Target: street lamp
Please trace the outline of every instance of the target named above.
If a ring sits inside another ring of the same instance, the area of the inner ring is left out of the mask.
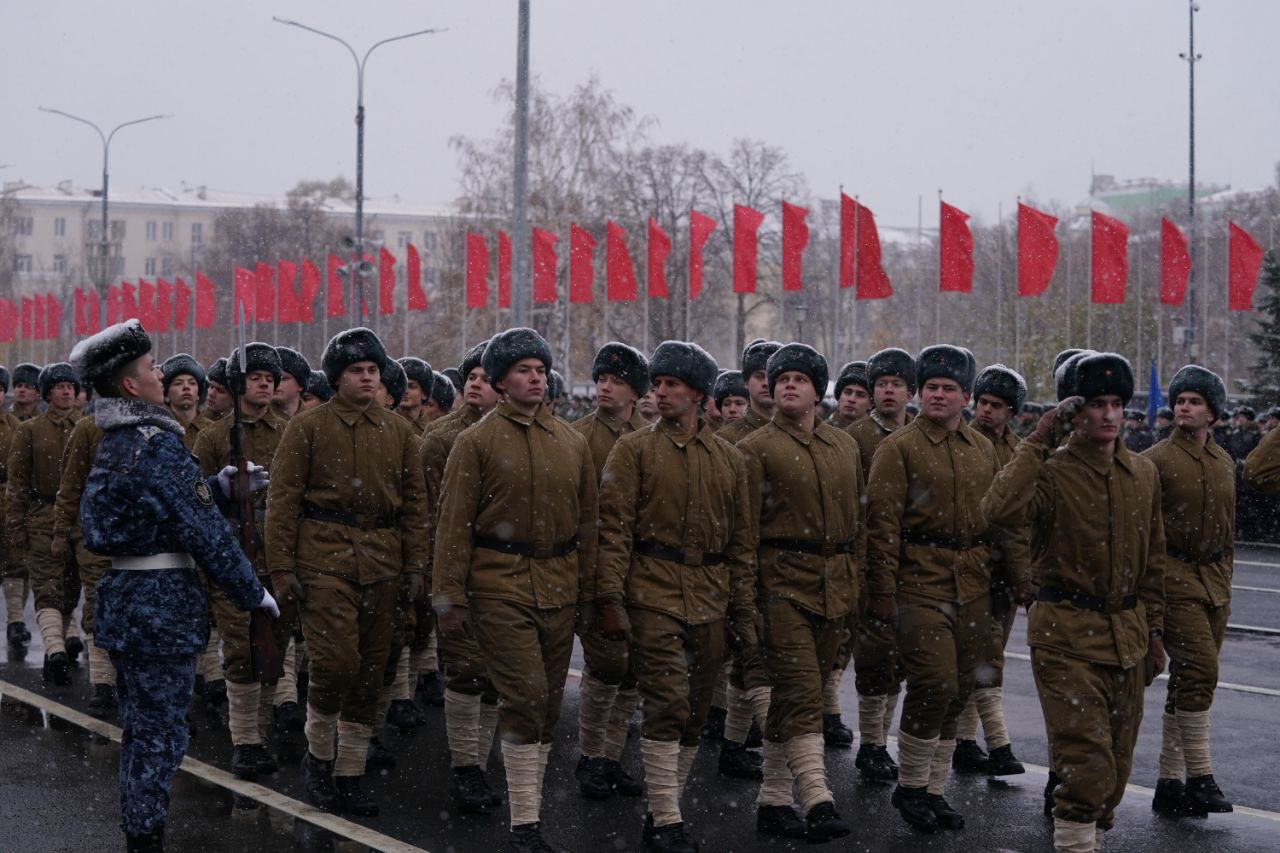
[[[363,223],[363,165],[365,108],[363,99],[364,77],[364,67],[371,53],[377,48],[387,43],[445,31],[443,28],[425,29],[384,39],[375,43],[360,57],[350,43],[335,35],[292,20],[273,16],[272,20],[278,23],[299,28],[340,43],[349,51],[356,66],[357,78],[357,105],[355,118],[357,130],[356,161],[356,197],[354,254],[350,268],[360,273],[360,265],[364,262],[363,251],[364,246]],[[357,287],[352,289],[351,300],[352,317],[358,322],[360,306],[363,302],[365,274],[356,274]]]
[[[96,281],[99,299],[105,298],[111,272],[109,268],[110,246],[108,211],[109,173],[109,148],[114,135],[124,127],[172,117],[167,114],[158,114],[121,123],[105,134],[96,123],[61,110],[40,106],[40,111],[58,115],[89,126],[99,135],[103,148],[102,190],[100,249],[98,259]]]
[[[804,342],[804,328],[808,313],[808,307],[806,303],[801,302],[794,306],[794,315],[796,323],[797,333],[797,342]]]

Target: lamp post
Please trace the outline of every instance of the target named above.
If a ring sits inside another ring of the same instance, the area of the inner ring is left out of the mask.
[[[111,242],[109,231],[109,153],[111,141],[116,133],[122,128],[143,123],[173,117],[166,114],[153,115],[121,123],[106,134],[96,123],[64,111],[41,106],[38,110],[61,116],[92,127],[99,136],[103,147],[101,222],[100,239],[98,243],[99,250],[96,265],[91,264],[91,276],[98,291],[99,300],[105,299],[107,288],[113,275],[110,252]]]
[[[808,307],[806,303],[801,302],[794,305],[794,315],[796,323],[797,337],[797,342],[804,342],[804,328],[808,313]]]
[[[1188,63],[1189,75],[1189,167],[1188,210],[1189,220],[1188,237],[1189,271],[1186,303],[1187,309],[1185,334],[1183,338],[1185,363],[1194,363],[1196,359],[1196,349],[1195,290],[1193,285],[1195,278],[1195,239],[1196,235],[1195,204],[1195,64],[1202,59],[1202,55],[1195,52],[1194,39],[1194,19],[1199,7],[1195,0],[1189,0],[1188,8],[1189,32],[1189,47],[1187,53],[1180,53],[1179,57]]]
[[[356,287],[352,288],[351,307],[353,321],[358,323],[360,306],[364,303],[364,287],[367,276],[361,266],[364,262],[363,205],[363,171],[365,110],[363,97],[365,65],[371,53],[380,46],[392,42],[445,31],[441,28],[425,29],[383,39],[370,46],[361,58],[348,41],[337,36],[293,20],[272,16],[275,22],[302,29],[340,43],[348,50],[356,66],[357,80],[357,101],[355,121],[357,130],[356,153],[356,195],[354,252],[349,272],[355,272]]]

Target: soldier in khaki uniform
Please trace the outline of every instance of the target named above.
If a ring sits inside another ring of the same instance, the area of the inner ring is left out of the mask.
[[[40,414],[39,405],[41,397],[39,390],[39,376],[42,368],[29,362],[17,365],[13,371],[13,396],[12,413],[20,422],[32,419]]]
[[[1274,495],[1280,492],[1280,430],[1272,430],[1263,437],[1257,446],[1246,458],[1244,469],[1244,481],[1249,487],[1266,495]]]
[[[997,476],[982,504],[985,517],[1000,526],[1027,525],[1037,557],[1040,588],[1027,620],[1033,670],[1049,736],[1051,766],[1060,780],[1054,792],[1055,849],[1087,853],[1100,845],[1102,833],[1111,826],[1126,785],[1143,710],[1143,689],[1164,666],[1163,629],[1165,541],[1158,474],[1152,461],[1131,454],[1118,439],[1124,406],[1133,394],[1133,374],[1128,362],[1116,354],[1089,353],[1077,361],[1065,402],[1045,413],[1006,467]],[[1058,450],[1061,419],[1071,418],[1075,431]]]
[[[837,407],[828,420],[829,423],[841,429],[846,429],[869,415],[872,407],[871,386],[867,373],[867,361],[852,361],[843,366],[837,378],[834,391]]]
[[[213,422],[201,414],[200,410],[209,389],[205,369],[189,355],[184,353],[169,358],[159,365],[167,404],[175,419],[184,427],[185,433],[183,441],[188,450],[194,450],[196,439],[201,431],[211,426]]]
[[[432,600],[440,632],[448,643],[473,631],[484,654],[492,683],[499,696],[499,716],[511,814],[510,851],[553,850],[540,833],[540,814],[544,776],[573,646],[574,611],[596,568],[597,482],[586,440],[553,415],[544,400],[553,357],[545,340],[532,329],[517,328],[497,334],[486,346],[482,362],[485,376],[504,399],[485,419],[458,437],[446,464],[434,545]]]
[[[864,615],[850,630],[858,705],[859,749],[854,762],[865,782],[891,783],[898,778],[898,768],[887,750],[887,737],[895,717],[903,674],[895,637],[891,627],[866,616],[867,592],[864,588],[858,611]],[[912,356],[899,348],[887,348],[874,354],[868,361],[867,380],[871,388],[873,409],[870,414],[846,429],[858,444],[865,478],[869,475],[875,452],[884,439],[910,422],[907,406],[916,393],[916,365]]]
[[[326,345],[321,365],[336,393],[330,403],[296,415],[287,426],[275,457],[267,509],[266,542],[273,587],[289,602],[300,601],[301,623],[311,661],[306,728],[308,751],[302,764],[306,796],[316,807],[365,816],[378,814],[378,804],[360,788],[390,644],[397,597],[404,605],[416,599],[423,582],[428,511],[416,439],[407,421],[375,404],[379,378],[390,361],[380,340],[369,329],[357,328],[336,334]]]
[[[952,765],[957,771],[1002,776],[1023,774],[1026,770],[1013,754],[1003,709],[1003,674],[1006,648],[1012,630],[1016,609],[1006,578],[1029,576],[1030,555],[1023,536],[1004,540],[1002,548],[992,549],[991,634],[989,650],[980,663],[973,692],[959,719]],[[1009,463],[1020,440],[1011,428],[1011,420],[1022,408],[1026,395],[1026,383],[1021,375],[998,363],[985,369],[977,377],[974,390],[975,408],[974,428],[992,443],[1000,468]],[[979,721],[982,726],[990,756],[978,746],[976,738]]]
[[[272,399],[272,409],[286,422],[301,410],[301,394],[310,378],[311,368],[305,357],[295,350],[285,346],[274,347],[281,361],[281,377]]]
[[[13,557],[7,529],[0,533],[0,588],[3,592],[7,627],[6,632],[8,646],[16,655],[20,652],[25,654],[25,647],[32,637],[25,623],[25,602],[29,592],[29,584],[25,563]],[[3,410],[4,398],[10,388],[10,374],[6,368],[0,366],[0,489],[7,483],[7,464],[9,449],[20,422],[11,412]]]
[[[713,388],[713,398],[721,417],[721,427],[734,423],[744,418],[749,405],[749,393],[739,370],[725,370],[720,373]]]
[[[626,641],[605,639],[596,628],[594,576],[590,587],[582,593],[584,604],[579,615],[577,631],[583,647],[585,665],[580,688],[579,721],[580,760],[574,772],[584,796],[591,799],[607,799],[616,792],[628,796],[641,796],[644,786],[624,770],[620,762],[630,722],[640,701],[633,669],[630,665]],[[571,424],[586,439],[597,475],[602,475],[610,452],[621,436],[649,426],[635,411],[635,401],[650,389],[648,362],[638,350],[618,342],[608,342],[595,354],[591,373],[596,386],[596,410]]]
[[[254,679],[250,654],[250,617],[217,589],[210,589],[210,598],[218,633],[223,645],[228,712],[228,726],[233,748],[231,764],[234,773],[245,780],[276,772],[277,765],[266,749],[266,726],[271,720],[276,685],[264,685]],[[226,380],[232,388],[240,391],[240,418],[243,430],[242,451],[248,461],[270,472],[286,424],[270,405],[281,371],[279,355],[270,344],[255,342],[245,346],[246,366],[242,377],[238,349],[229,358]],[[235,418],[229,416],[215,422],[198,434],[193,452],[204,477],[216,475],[234,465],[230,438]],[[291,605],[281,602],[282,617],[275,622],[275,640],[282,655],[285,651],[297,613]],[[267,495],[261,491],[254,496],[255,525],[260,538]],[[253,563],[261,581],[266,585],[270,575],[266,552],[260,549]],[[238,532],[239,501],[230,504],[227,514]],[[302,720],[295,704],[289,729],[299,730]]]
[[[1233,811],[1214,779],[1210,754],[1210,710],[1218,678],[1218,661],[1230,611],[1236,505],[1235,465],[1230,455],[1214,441],[1210,429],[1226,407],[1226,388],[1221,378],[1200,366],[1189,365],[1176,372],[1168,391],[1174,410],[1174,428],[1171,435],[1142,454],[1154,463],[1159,476],[1167,555],[1164,565],[1164,645],[1170,660],[1170,678],[1162,722],[1163,738],[1153,810],[1169,816],[1199,816]]]
[[[404,357],[398,360],[406,376],[406,389],[396,410],[414,426],[415,435],[422,436],[431,420],[428,416],[426,403],[431,397],[435,381],[435,375],[430,365],[424,360],[414,357]]]
[[[202,414],[210,421],[217,421],[230,413],[233,406],[233,398],[227,386],[227,358],[219,358],[210,365],[206,372],[208,387],[205,404]]]
[[[659,853],[694,853],[698,846],[686,837],[679,804],[725,652],[727,632],[746,655],[758,655],[754,552],[748,513],[746,469],[740,451],[714,434],[697,410],[701,399],[711,392],[717,371],[714,360],[695,344],[667,340],[654,351],[649,365],[661,420],[620,438],[609,457],[603,478],[600,523],[601,544],[597,575],[598,623],[604,635],[630,634],[633,666],[643,701],[644,724],[641,745],[649,805],[642,841],[645,849]]]
[[[817,409],[827,386],[828,368],[824,358],[807,345],[792,342],[774,353],[766,363],[771,393],[777,407],[771,422],[739,442],[748,471],[748,502],[758,546],[759,585],[763,608],[765,658],[772,689],[765,736],[765,781],[758,794],[758,822],[766,826],[787,826],[793,821],[791,775],[804,813],[806,840],[815,844],[850,834],[849,825],[838,816],[825,773],[823,729],[824,685],[832,677],[834,660],[846,636],[846,622],[856,603],[864,567],[863,478],[856,443],[844,431],[818,419]],[[791,773],[773,772],[769,763],[785,761]],[[780,819],[767,816],[768,811],[786,812]]]
[[[447,682],[442,696],[452,769],[449,788],[451,796],[464,812],[484,812],[503,803],[491,789],[484,774],[488,764],[498,717],[498,696],[489,677],[485,656],[474,633],[470,632],[458,637],[439,636],[438,642]],[[499,402],[501,396],[487,379],[482,361],[487,345],[486,341],[476,345],[464,355],[458,371],[465,381],[461,406],[430,426],[422,441],[421,457],[430,510],[427,584],[429,593],[434,594],[434,538],[442,496],[441,491],[447,460],[459,435],[485,417]]]
[[[439,371],[434,371],[431,393],[423,402],[423,406],[428,425],[442,418],[453,410],[457,392],[452,383],[445,374]]]
[[[331,399],[333,394],[333,389],[329,386],[327,378],[322,371],[312,369],[307,384],[300,396],[301,403],[300,410],[309,410],[318,407]]]
[[[41,395],[48,407],[44,413],[20,424],[9,449],[6,495],[6,521],[13,550],[9,558],[26,562],[35,603],[37,625],[45,648],[43,679],[58,686],[68,684],[70,659],[78,654],[83,645],[78,636],[67,637],[70,618],[80,596],[80,584],[74,561],[66,548],[55,554],[53,546],[55,500],[61,477],[61,458],[77,418],[73,403],[81,385],[70,364],[62,362],[46,366],[37,377]]]

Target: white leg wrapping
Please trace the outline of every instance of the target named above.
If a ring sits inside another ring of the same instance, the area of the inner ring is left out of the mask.
[[[884,722],[887,697],[882,695],[868,695],[858,694],[858,723],[860,743],[880,746],[886,744]]]
[[[988,750],[993,750],[1009,744],[1010,740],[1004,715],[1002,687],[976,689],[972,695],[972,701],[976,706],[979,717],[980,716]]]
[[[757,799],[757,806],[776,805],[791,805],[793,801],[792,786],[793,779],[791,771],[787,764],[787,757],[784,744],[765,740],[763,754],[763,780],[760,786]]]
[[[929,784],[934,755],[939,741],[937,737],[926,739],[917,738],[900,730],[898,737],[899,784],[906,788],[922,788]]]
[[[929,774],[928,793],[942,796],[951,768],[952,755],[955,749],[955,739],[938,739],[932,756]]]
[[[1210,752],[1210,712],[1206,710],[1201,712],[1190,712],[1178,710],[1176,713],[1182,741],[1183,753],[1188,779],[1213,774]]]
[[[367,752],[372,734],[372,726],[346,721],[339,721],[337,725],[338,741],[333,775],[343,777],[364,776]]]
[[[596,758],[605,756],[607,733],[610,717],[618,690],[617,685],[609,685],[584,673],[581,680],[579,711],[579,735],[581,754],[587,757]]]
[[[823,802],[833,802],[834,798],[827,784],[824,756],[825,745],[822,734],[811,733],[791,738],[784,745],[785,756],[790,770],[794,777],[796,791],[804,814],[808,814],[813,807]]]
[[[1095,834],[1096,826],[1094,822],[1083,823],[1069,821],[1054,817],[1054,846],[1056,853],[1092,853],[1095,849]]]
[[[507,777],[510,812],[511,827],[539,822],[540,744],[515,744],[503,742],[502,746]]]
[[[263,743],[259,725],[259,705],[262,691],[260,682],[240,683],[228,681],[227,686],[229,729],[233,745],[249,745]]]
[[[308,744],[309,751],[315,758],[325,761],[335,760],[335,738],[337,726],[338,713],[327,714],[319,712],[314,706],[308,705],[306,721],[304,731]]]
[[[469,766],[478,764],[478,733],[480,726],[481,700],[479,696],[466,695],[450,690],[445,690],[445,705],[446,733],[451,756],[451,763],[454,768]]]
[[[1162,716],[1162,744],[1159,759],[1158,777],[1162,779],[1182,780],[1186,772],[1183,750],[1183,742],[1178,715],[1165,712]]]
[[[652,814],[656,828],[682,822],[679,802],[680,792],[678,770],[680,747],[678,741],[658,741],[642,738],[640,744],[644,768],[649,810]]]

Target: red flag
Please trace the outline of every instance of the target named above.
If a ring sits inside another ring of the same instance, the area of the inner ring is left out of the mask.
[[[277,319],[281,322],[297,322],[301,321],[299,301],[295,284],[297,276],[298,265],[294,262],[278,258],[276,276],[276,293]]]
[[[499,232],[498,237],[498,308],[507,309],[511,307],[512,252],[512,247],[508,235],[504,232]]]
[[[428,306],[427,296],[422,284],[421,261],[418,249],[410,242],[407,246],[407,310],[414,311],[426,310]]]
[[[74,290],[74,307],[73,330],[75,335],[82,336],[93,334],[99,330],[98,322],[99,318],[98,303],[96,292],[91,288]]]
[[[51,340],[59,337],[61,320],[63,309],[61,298],[52,294],[46,294],[45,299],[45,306],[46,310],[45,325],[46,338]]]
[[[32,299],[27,297],[21,297],[21,335],[24,340],[31,340],[33,336],[35,305]]]
[[[606,270],[607,290],[606,297],[608,301],[635,301],[638,293],[638,285],[629,251],[627,247],[625,230],[612,221],[608,221],[606,227]]]
[[[10,299],[0,299],[0,343],[15,343],[17,339],[19,320],[18,306]]]
[[[135,318],[140,319],[140,313],[135,291],[134,285],[124,281],[121,285],[121,313],[124,320]]]
[[[80,336],[90,334],[87,330],[88,323],[86,317],[87,311],[85,293],[81,288],[74,291],[74,304],[75,306],[73,324],[73,331],[75,335]]]
[[[757,274],[757,233],[764,219],[763,214],[753,208],[734,204],[733,241],[733,291],[738,294],[755,293]]]
[[[137,315],[144,329],[149,332],[159,331],[154,317],[155,288],[153,284],[144,279],[139,278],[138,283],[138,311]]]
[[[194,324],[196,329],[204,329],[211,328],[216,320],[216,308],[215,289],[212,281],[201,272],[197,271],[196,276],[196,291]]]
[[[534,303],[554,303],[558,300],[557,285],[557,260],[555,247],[558,237],[553,233],[535,227],[532,231],[532,297]]]
[[[1187,240],[1179,228],[1167,218],[1162,218],[1161,226],[1160,285],[1160,300],[1163,305],[1180,306],[1184,301],[1191,264]]]
[[[1128,267],[1127,249],[1128,227],[1120,220],[1092,210],[1091,266],[1092,302],[1102,304],[1124,303]]]
[[[101,316],[101,309],[100,300],[97,291],[93,288],[86,288],[87,325],[88,333],[92,334],[97,332],[102,329]]]
[[[803,253],[809,239],[809,230],[805,220],[808,213],[808,209],[782,201],[782,290],[787,291],[798,291],[803,289],[803,278],[802,273]]]
[[[123,320],[123,305],[122,294],[120,286],[109,286],[106,301],[107,325],[113,325]]]
[[[1058,254],[1059,244],[1054,234],[1057,218],[1019,202],[1018,207],[1017,237],[1018,273],[1018,292],[1020,296],[1038,296],[1046,290],[1054,271]]]
[[[569,272],[569,299],[571,303],[589,303],[593,302],[594,278],[594,253],[596,246],[595,240],[590,233],[580,228],[575,224],[570,226]]]
[[[1229,309],[1235,311],[1251,311],[1253,297],[1263,256],[1263,249],[1250,235],[1232,221],[1229,225]]]
[[[345,304],[343,283],[338,271],[343,264],[343,259],[335,255],[329,254],[327,260],[326,291],[326,315],[331,318],[345,316]]]
[[[32,325],[31,336],[33,340],[43,340],[47,338],[46,327],[46,316],[45,297],[37,293],[32,299],[33,318]]]
[[[690,242],[689,255],[689,289],[688,298],[692,300],[696,299],[702,290],[702,251],[711,234],[716,227],[716,222],[710,217],[695,210],[690,210],[689,238]]]
[[[317,265],[309,259],[303,259],[301,266],[301,272],[299,294],[297,309],[300,322],[311,323],[314,319],[314,303],[321,286],[321,276]]]
[[[648,220],[647,261],[647,295],[651,298],[665,298],[669,296],[665,271],[665,262],[672,249],[671,240],[651,216]]]
[[[382,315],[392,315],[395,309],[394,300],[395,276],[395,256],[383,246],[379,251],[378,269],[379,279],[379,310]]]
[[[175,279],[173,299],[173,328],[178,331],[184,330],[188,327],[188,323],[191,307],[191,292],[189,287],[181,277]]]
[[[893,294],[891,283],[881,264],[881,248],[877,229],[872,211],[864,205],[842,193],[841,198],[840,241],[840,287],[856,286],[856,299],[887,298]]]
[[[275,301],[274,271],[270,265],[262,261],[256,263],[255,282],[255,317],[258,322],[269,322],[276,318]]]
[[[468,233],[466,237],[466,308],[471,309],[481,309],[487,306],[489,297],[488,278],[489,257],[485,239],[482,234]]]
[[[173,287],[166,279],[158,279],[156,285],[156,294],[154,315],[158,332],[169,332],[172,310],[172,303]]]
[[[940,291],[970,293],[972,289],[973,263],[973,238],[968,225],[969,215],[959,209],[944,202],[940,202]]]
[[[251,270],[235,266],[233,276],[233,309],[232,326],[238,324],[242,317],[248,320],[254,318],[256,289],[254,274]]]

